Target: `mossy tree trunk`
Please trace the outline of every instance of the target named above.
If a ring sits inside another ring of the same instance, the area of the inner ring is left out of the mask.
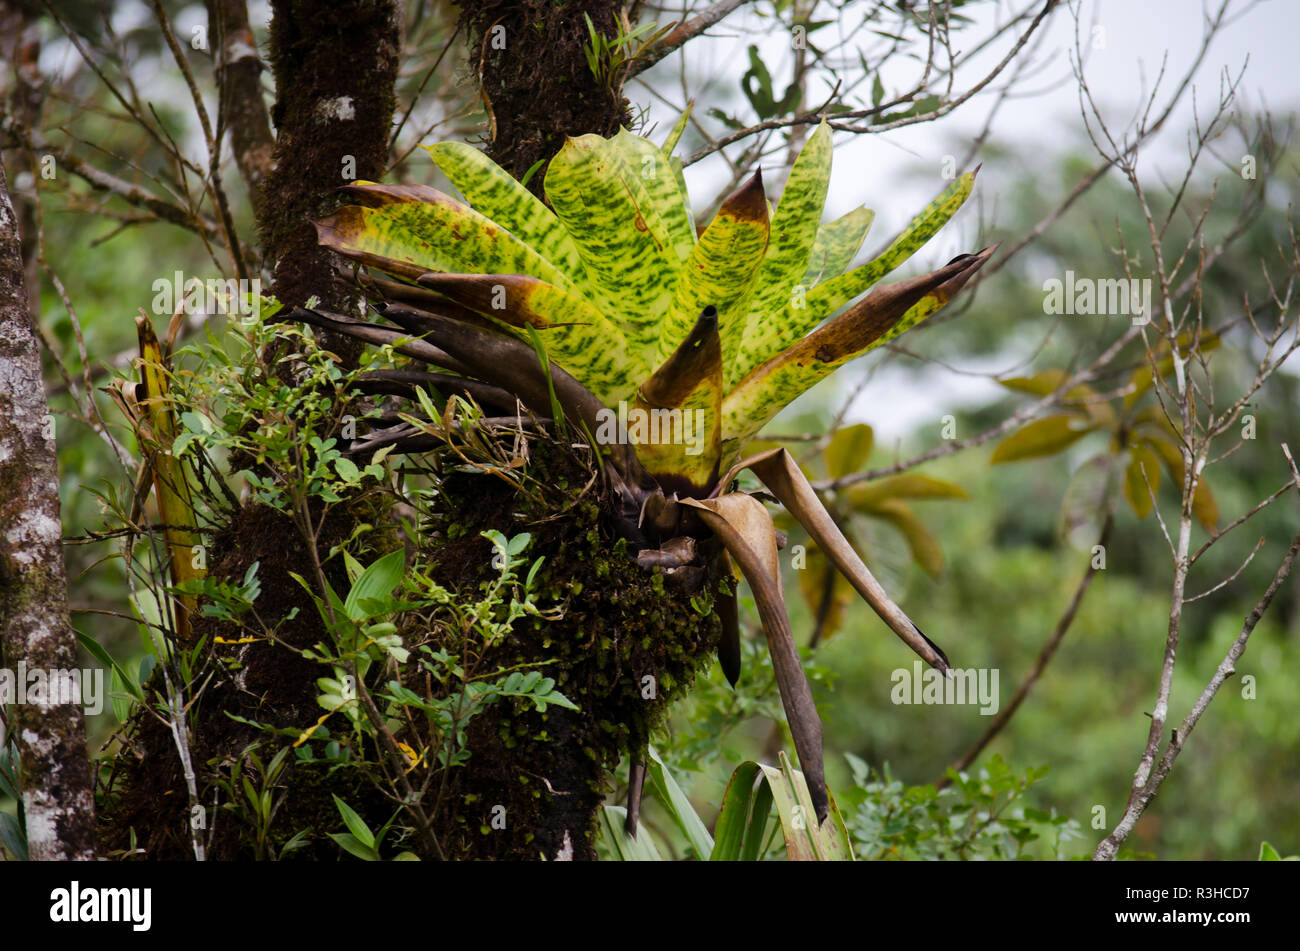
[[[517,178],[523,178],[536,163],[548,161],[563,146],[565,137],[593,133],[609,137],[630,120],[618,78],[599,80],[589,67],[586,50],[591,42],[586,17],[599,34],[611,38],[619,35],[622,3],[609,0],[570,0],[562,5],[549,0],[461,0],[461,27],[468,37],[471,66],[477,74],[490,119],[488,155]],[[540,170],[529,181],[530,190],[541,196],[544,177]]]
[[[270,63],[277,95],[271,116],[276,134],[272,169],[256,202],[264,256],[274,275],[273,293],[285,306],[299,306],[315,295],[328,310],[357,314],[361,298],[355,286],[337,279],[335,254],[319,246],[311,220],[329,213],[345,202],[338,188],[356,179],[381,179],[387,167],[389,139],[396,105],[395,88],[400,48],[399,14],[395,0],[352,0],[323,4],[307,0],[273,0],[270,36]],[[342,338],[329,340],[327,346],[351,363],[361,349],[355,342]]]

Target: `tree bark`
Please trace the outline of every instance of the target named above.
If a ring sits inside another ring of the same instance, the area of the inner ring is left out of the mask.
[[[393,0],[361,0],[324,4],[301,0],[273,0],[269,54],[277,92],[272,117],[276,130],[273,166],[262,191],[258,218],[265,258],[273,272],[273,294],[287,306],[301,306],[314,295],[326,309],[359,315],[361,298],[353,284],[335,279],[336,255],[318,245],[311,219],[323,216],[343,204],[337,189],[355,179],[379,179],[386,169],[388,140],[396,105],[395,87],[400,47],[398,8]],[[362,348],[352,341],[325,334],[325,345],[352,364]]]
[[[249,22],[246,0],[207,0],[210,33],[214,46],[216,75],[220,97],[219,113],[231,130],[231,144],[236,164],[245,183],[255,215],[260,219],[262,211],[262,189],[273,168],[274,141],[261,88],[261,74],[263,70]]]
[[[598,80],[589,65],[586,53],[591,41],[584,13],[596,31],[611,40],[619,34],[621,3],[610,0],[574,0],[562,6],[546,0],[461,0],[461,26],[468,38],[470,62],[479,79],[490,120],[488,155],[519,180],[537,163],[549,161],[563,145],[566,137],[593,133],[609,137],[631,121],[628,105],[622,94],[622,73]],[[528,182],[528,188],[541,197],[544,177],[540,168]]]
[[[34,6],[9,0],[0,0],[0,58],[12,65],[11,85],[7,89],[7,105],[11,115],[27,130],[40,130],[44,94],[39,69],[40,37],[38,12]],[[18,219],[24,270],[23,275],[29,298],[30,312],[39,313],[38,255],[35,204],[20,194],[10,197]],[[6,168],[12,173],[29,172],[33,177],[40,172],[36,167],[34,152],[16,147],[3,157]]]
[[[20,235],[4,172],[0,167],[0,527],[0,640],[7,665],[19,676],[18,665],[47,672],[70,671],[77,667],[77,650],[68,611],[53,421],[46,400],[38,348],[24,282]],[[81,698],[50,691],[15,705],[8,726],[18,738],[30,858],[40,860],[94,859],[94,806]]]

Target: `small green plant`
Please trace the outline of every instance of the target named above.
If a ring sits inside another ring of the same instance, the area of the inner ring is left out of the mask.
[[[600,85],[612,88],[621,86],[623,73],[635,59],[673,29],[673,24],[656,30],[656,24],[652,22],[642,23],[633,28],[623,10],[618,34],[612,39],[597,31],[589,15],[584,12],[583,16],[590,40],[585,50],[587,62],[593,76]]]
[[[382,827],[376,832],[372,832],[361,816],[335,794],[333,801],[344,821],[347,831],[340,833],[330,833],[329,837],[350,854],[365,861],[382,861],[379,849],[393,822],[397,817],[397,813]],[[409,851],[404,851],[395,856],[394,861],[418,861],[419,857]]]
[[[256,860],[281,859],[308,844],[309,836],[307,830],[299,830],[277,848],[271,848],[271,831],[276,815],[284,804],[288,794],[283,782],[291,748],[284,745],[265,763],[257,751],[262,743],[253,743],[232,760],[228,776],[217,779],[227,798],[220,808],[251,826]]]
[[[1082,836],[1077,820],[1031,808],[1023,803],[1027,791],[1047,774],[1047,768],[1029,768],[1021,777],[998,755],[994,755],[975,777],[948,771],[952,783],[941,791],[932,785],[908,786],[892,776],[887,766],[879,774],[858,757],[846,753],[856,785],[841,797],[845,805],[845,818],[860,857],[868,859],[1011,859],[1027,857],[1030,845],[1041,840],[1052,857],[1060,857],[1063,845]]]

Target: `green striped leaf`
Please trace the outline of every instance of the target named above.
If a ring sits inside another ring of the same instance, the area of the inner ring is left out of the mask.
[[[837,277],[845,271],[859,250],[874,220],[874,211],[861,206],[821,227],[817,235],[802,282],[804,288],[809,289],[822,281]]]
[[[961,255],[947,265],[928,274],[881,286],[834,320],[756,368],[724,398],[723,451],[724,461],[781,409],[839,366],[877,347],[941,308],[992,255],[995,245],[974,255]]]
[[[971,192],[976,175],[974,171],[961,176],[938,196],[916,217],[879,257],[849,272],[822,282],[810,291],[808,297],[808,309],[821,312],[823,318],[865,291],[903,263],[945,225],[964,203]]]
[[[576,246],[551,210],[508,173],[479,150],[466,143],[452,141],[424,147],[439,168],[475,210],[509,230],[555,266],[570,275],[582,275],[582,263]]]
[[[644,378],[649,369],[629,347],[620,329],[583,298],[527,275],[503,274],[475,275],[430,273],[420,277],[419,283],[466,307],[516,328],[531,327],[539,330],[548,355],[607,405],[626,397],[637,380]]]
[[[691,229],[692,235],[696,235],[696,224],[687,186],[685,181],[683,164],[680,158],[673,156],[670,160],[670,166],[677,182],[680,193],[683,198],[683,208]]]
[[[642,825],[635,840],[625,832],[626,808],[619,806],[603,805],[599,815],[599,837],[609,850],[613,859],[617,861],[663,861],[664,857],[650,830]]]
[[[680,265],[673,252],[666,225],[656,211],[645,188],[612,144],[599,136],[591,134],[569,139],[551,162],[546,175],[546,192],[552,206],[577,246],[585,266],[587,283],[599,307],[620,325],[632,347],[652,349],[658,343],[660,325],[672,299]]]
[[[756,779],[759,773],[758,764],[752,761],[745,761],[733,772],[725,791],[721,809],[715,825],[715,845],[709,861],[740,861],[747,844],[752,846],[752,841],[746,834],[754,827],[760,840],[765,827],[770,807],[770,799],[760,818],[755,810],[751,820],[751,807],[755,805]],[[758,849],[753,849],[754,853],[750,858],[756,858]]]
[[[779,327],[771,327],[770,316],[780,314],[791,299],[791,293],[806,271],[818,231],[830,177],[832,154],[831,128],[823,121],[805,144],[794,165],[770,224],[770,237],[762,265],[743,305],[735,315],[741,320],[736,327],[723,326],[723,360],[727,369],[726,384],[731,387],[742,376],[741,367],[750,368],[762,359],[758,354],[773,346],[778,350],[796,338],[784,339]]]
[[[663,322],[658,342],[659,359],[667,360],[691,330],[698,316],[705,307],[714,306],[718,312],[720,334],[725,338],[729,327],[733,333],[740,324],[735,314],[762,260],[768,244],[769,224],[761,173],[757,173],[726,199],[694,248],[680,275],[671,306]]]
[[[835,311],[871,287],[903,263],[932,237],[959,209],[970,193],[976,175],[972,172],[962,176],[926,207],[880,256],[852,271],[819,283],[802,296],[796,295],[779,315],[769,315],[767,323],[768,333],[747,351],[737,370],[746,373],[760,362],[778,353],[820,324]]]
[[[665,766],[652,745],[647,750],[647,771],[662,799],[669,807],[669,811],[683,833],[699,860],[708,860],[714,849],[714,840],[682,789]]]
[[[358,181],[343,189],[371,204],[346,206],[315,222],[319,243],[353,260],[412,280],[429,271],[461,273],[524,273],[569,290],[574,286],[564,273],[512,233],[467,206],[434,189],[416,185],[384,185]]]
[[[639,178],[659,217],[666,227],[674,254],[681,263],[689,258],[696,240],[693,224],[688,214],[686,197],[668,157],[648,140],[633,135],[621,128],[613,142],[622,153],[627,164]]]
[[[693,109],[694,100],[690,100],[670,131],[661,149],[664,154],[670,156],[675,149],[685,129]]]

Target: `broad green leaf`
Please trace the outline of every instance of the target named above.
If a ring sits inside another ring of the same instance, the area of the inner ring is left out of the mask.
[[[349,205],[315,222],[319,243],[363,264],[412,280],[429,271],[457,273],[523,273],[569,290],[575,286],[564,272],[514,234],[467,206],[429,187],[414,185],[383,185],[357,181],[343,190],[375,206]]]
[[[350,833],[329,833],[329,837],[348,852],[356,857],[366,861],[379,861],[380,857],[375,850]]]
[[[726,199],[694,247],[687,262],[680,270],[680,278],[658,337],[659,360],[667,360],[687,336],[705,307],[712,306],[718,310],[719,332],[724,339],[743,325],[740,309],[744,296],[760,265],[768,245],[769,226],[761,175],[757,174]]]
[[[1137,517],[1142,520],[1149,515],[1153,507],[1153,497],[1158,491],[1161,477],[1160,462],[1155,453],[1145,445],[1129,447],[1130,461],[1126,467],[1123,489],[1124,495]]]
[[[405,567],[405,550],[399,549],[377,560],[368,567],[352,586],[344,603],[343,608],[347,617],[353,620],[361,620],[368,616],[362,606],[362,602],[367,599],[385,600],[402,580]]]
[[[363,844],[368,848],[375,849],[375,838],[362,818],[346,803],[337,796],[333,795],[333,800],[349,831]]]
[[[714,850],[714,840],[696,812],[689,799],[665,766],[654,748],[650,745],[647,749],[647,771],[661,793],[672,817],[684,834],[699,860],[707,860]]]
[[[824,119],[804,146],[795,162],[770,224],[770,236],[762,264],[745,300],[734,316],[735,324],[723,326],[723,354],[727,387],[733,386],[743,374],[741,368],[754,366],[761,358],[755,359],[756,352],[769,352],[771,330],[767,317],[781,313],[807,269],[823,211],[830,175],[832,155],[832,137],[830,129]],[[783,345],[779,339],[774,349],[781,349]]]
[[[506,228],[553,265],[570,275],[581,275],[583,265],[577,248],[553,212],[523,185],[479,150],[463,142],[445,142],[424,147],[438,167],[476,211]]]
[[[1075,415],[1057,415],[1031,422],[1000,442],[992,454],[991,463],[995,464],[1053,455],[1068,447],[1087,434],[1094,431],[1098,427]]]
[[[874,220],[874,212],[863,205],[819,228],[801,284],[805,293],[820,282],[842,275],[857,254]]]
[[[621,129],[612,142],[622,152],[626,163],[639,179],[659,217],[664,223],[674,252],[679,262],[684,262],[689,258],[696,241],[694,227],[687,210],[688,198],[679,183],[668,156],[646,139],[631,134],[625,129]]]
[[[857,484],[848,488],[845,494],[850,506],[858,511],[868,511],[883,502],[893,498],[926,499],[969,499],[969,494],[957,484],[916,473],[905,473],[870,482]]]
[[[824,453],[828,473],[832,479],[837,479],[860,470],[868,461],[874,445],[874,431],[869,424],[855,424],[838,429]]]
[[[756,785],[750,807],[750,817],[745,833],[745,837],[740,856],[740,861],[756,861],[761,858],[764,848],[767,827],[773,810],[773,795],[768,781],[761,780]],[[832,811],[837,811],[832,799],[831,806]]]
[[[746,834],[750,824],[750,808],[755,799],[755,781],[759,773],[758,764],[748,760],[736,768],[727,785],[719,815],[715,825],[715,843],[709,861],[740,861],[746,841]]]
[[[658,342],[661,324],[670,303],[680,267],[666,224],[659,216],[643,184],[612,143],[594,134],[569,139],[548,166],[545,183],[547,198],[577,246],[585,264],[587,284],[597,298],[594,303],[621,326],[632,348],[652,347]]]

